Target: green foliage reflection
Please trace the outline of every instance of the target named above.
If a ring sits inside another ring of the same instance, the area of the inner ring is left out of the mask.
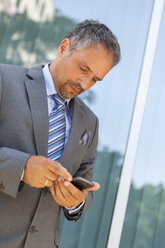
[[[158,185],[147,184],[143,186],[138,188],[132,183],[128,204],[121,241],[120,248],[161,248],[165,248],[165,239],[164,235],[165,225],[165,189],[162,184]]]

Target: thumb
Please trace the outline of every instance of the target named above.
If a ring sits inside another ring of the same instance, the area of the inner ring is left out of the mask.
[[[92,182],[95,184],[91,187],[90,188],[86,188],[87,191],[96,191],[100,188],[100,184],[96,182]]]

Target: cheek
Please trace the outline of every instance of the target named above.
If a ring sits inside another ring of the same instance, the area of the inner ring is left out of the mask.
[[[65,73],[68,78],[74,78],[78,77],[78,73],[79,73],[78,69],[76,65],[73,65],[75,64],[71,62],[68,64],[67,65],[65,68]]]
[[[80,75],[79,75],[80,73],[76,65],[74,65],[74,63],[70,61],[68,63],[68,60],[66,64],[64,61],[63,65],[61,62],[60,69],[58,75],[59,80],[60,84],[63,83],[67,82],[68,81],[75,82],[75,83],[80,79]]]
[[[65,67],[64,69],[61,73],[61,78],[63,82],[70,81],[72,80],[73,76],[74,73],[72,73],[72,69],[66,70],[65,71]]]

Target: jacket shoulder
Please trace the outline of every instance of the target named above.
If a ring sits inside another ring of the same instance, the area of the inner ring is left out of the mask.
[[[86,115],[86,118],[91,117],[89,118],[94,120],[95,122],[97,118],[98,121],[98,118],[94,112],[88,107],[90,106],[86,106],[88,105],[78,97],[76,97],[76,99],[81,108],[83,109]]]
[[[28,69],[22,66],[20,66],[9,64],[4,64],[0,63],[0,69],[1,71],[10,70],[21,70],[19,71],[23,70],[27,70]]]
[[[28,68],[27,68],[20,66],[5,64],[0,64],[0,72],[2,79],[17,79],[19,76],[19,78],[21,77],[25,77],[26,73],[27,75]]]

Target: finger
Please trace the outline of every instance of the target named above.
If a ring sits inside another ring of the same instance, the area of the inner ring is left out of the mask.
[[[79,203],[83,201],[82,199],[82,195],[81,197],[76,196],[78,195],[73,195],[71,191],[69,191],[67,185],[66,187],[64,183],[60,183],[59,186],[65,201],[65,206],[67,207],[71,207],[79,205]],[[81,191],[80,194],[82,194]]]
[[[59,182],[55,187],[56,191],[56,195],[59,199],[63,200],[65,198],[61,189],[60,184]]]
[[[57,182],[59,183],[60,182],[64,182],[65,180],[60,176],[58,176]]]
[[[72,177],[71,175],[67,170],[67,169],[62,166],[59,162],[51,160],[52,159],[48,159],[49,162],[48,165],[49,170],[53,172],[57,175],[59,175],[65,179],[65,180],[72,181]]]
[[[64,191],[61,189],[64,187],[63,183],[59,183],[55,186],[56,200],[57,201],[59,205],[66,207],[70,207],[72,205],[69,199],[70,199],[69,195]],[[63,194],[65,193],[66,195]]]
[[[56,200],[56,196],[54,184],[53,183],[50,187],[50,190],[54,200]]]
[[[59,189],[57,187],[59,186],[52,184],[54,185],[50,186],[50,190],[54,200],[60,205],[63,206],[62,202],[58,199],[57,190]]]
[[[49,178],[45,178],[44,181],[43,185],[44,183],[44,187],[51,187],[53,183],[53,181],[48,179]]]
[[[44,176],[48,179],[52,181],[56,181],[58,179],[58,175],[57,175],[49,170],[46,170],[44,174]]]
[[[73,197],[78,200],[78,204],[79,203],[85,200],[86,197],[88,193],[88,191],[82,191],[80,190],[71,183],[67,181],[65,181],[64,184],[65,188],[67,188],[67,189],[70,193],[72,196]]]

